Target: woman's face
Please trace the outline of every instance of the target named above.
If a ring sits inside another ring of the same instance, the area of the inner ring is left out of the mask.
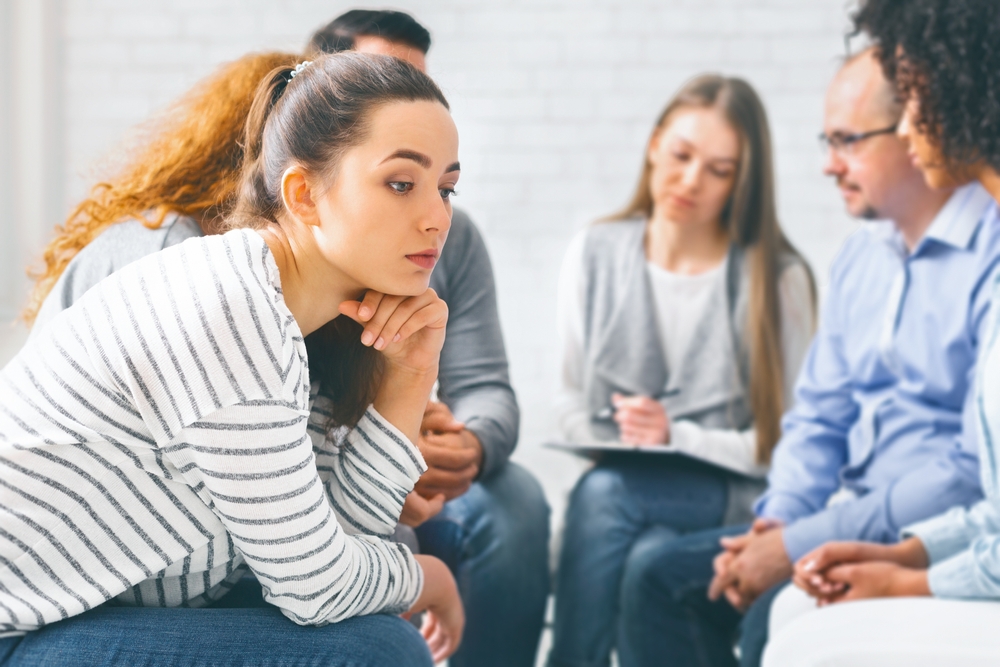
[[[911,95],[905,107],[903,115],[897,129],[898,136],[906,143],[911,163],[920,170],[928,186],[935,189],[955,187],[971,180],[972,176],[966,176],[949,167],[937,145],[933,143],[927,135],[919,130],[915,122],[919,115],[919,101],[915,95]]]
[[[419,295],[427,289],[431,273],[443,247],[451,224],[452,208],[450,199],[459,178],[457,129],[449,113],[440,103],[427,101],[387,103],[372,113],[367,141],[344,152],[328,188],[320,191],[315,205],[319,220],[312,231],[325,257],[357,290],[369,289],[402,296]]]
[[[737,133],[721,112],[713,108],[687,107],[674,111],[652,138],[648,151],[648,159],[651,165],[650,186],[656,212],[671,221],[680,224],[716,224],[733,190],[740,156],[740,140]]]

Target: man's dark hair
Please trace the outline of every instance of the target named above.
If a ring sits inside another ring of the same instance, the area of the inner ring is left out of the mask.
[[[939,148],[944,158],[954,167],[983,162],[1000,172],[1000,16],[1000,2],[996,0],[865,0],[853,17],[856,32],[866,32],[874,41],[887,78],[893,82],[903,100],[914,96],[919,103],[919,112],[915,122],[919,131],[926,134]]]
[[[356,36],[377,36],[393,42],[400,42],[418,49],[426,55],[431,45],[431,34],[410,15],[403,12],[387,10],[367,10],[355,9],[342,14],[313,34],[307,47],[307,53],[314,54],[339,52],[353,50]]]

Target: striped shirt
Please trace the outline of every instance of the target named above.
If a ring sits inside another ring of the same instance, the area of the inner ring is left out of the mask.
[[[268,247],[256,232],[241,229],[221,236],[194,239],[129,265],[97,285],[36,335],[0,374],[0,637],[21,634],[112,600],[129,605],[199,606],[221,597],[249,566],[262,584],[265,598],[298,624],[321,625],[357,615],[402,612],[414,602],[422,586],[422,571],[407,548],[389,541],[406,496],[425,467],[418,449],[371,407],[355,429],[328,438],[322,423],[326,410],[309,381],[306,349],[301,333],[282,296],[278,271]]]

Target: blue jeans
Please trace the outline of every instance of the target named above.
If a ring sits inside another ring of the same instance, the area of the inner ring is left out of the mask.
[[[439,515],[416,529],[421,551],[442,559],[455,575],[466,612],[466,625],[461,647],[449,660],[450,667],[533,667],[544,619],[546,600],[550,589],[548,563],[549,509],[541,487],[531,474],[516,464],[508,463],[494,475],[473,484],[469,491],[447,503]]]
[[[744,617],[725,600],[710,601],[707,596],[708,585],[713,576],[712,560],[721,550],[720,537],[747,532],[750,526],[742,525],[700,532],[660,545],[658,549],[648,551],[629,573],[622,585],[622,606],[618,650],[621,667],[659,666],[663,664],[664,656],[670,656],[670,664],[705,667],[731,667],[738,664],[732,648],[739,637],[741,667],[754,667],[759,664],[767,635],[767,625],[771,603],[784,582],[767,591],[756,600]]]
[[[679,540],[687,533],[721,525],[727,504],[727,472],[713,466],[677,457],[645,455],[625,455],[605,460],[581,478],[573,492],[567,512],[558,575],[553,647],[548,659],[550,667],[603,667],[609,664],[611,650],[616,643],[620,600],[637,567],[643,567],[650,555]]]
[[[416,629],[399,617],[380,615],[357,617],[322,627],[302,627],[285,618],[276,607],[187,609],[113,607],[105,605],[69,619],[48,625],[23,637],[0,639],[0,664],[4,667],[35,667],[64,665],[124,667],[220,667],[250,665],[268,667],[431,667],[432,661],[425,642]]]

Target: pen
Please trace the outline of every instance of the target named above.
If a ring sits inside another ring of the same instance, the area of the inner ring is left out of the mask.
[[[599,411],[595,415],[595,419],[604,421],[611,420],[614,414],[615,410],[613,406],[608,406]],[[657,401],[674,396],[680,393],[680,388],[672,388],[674,389],[667,390],[655,397]]]

